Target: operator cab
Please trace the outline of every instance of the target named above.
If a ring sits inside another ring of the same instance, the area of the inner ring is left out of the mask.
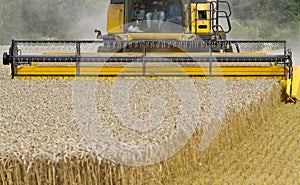
[[[189,0],[112,0],[108,10],[107,33],[105,39],[128,40],[139,40],[147,38],[156,39],[171,39],[179,40],[180,35],[185,34],[191,34],[198,38],[205,40],[211,40],[226,39],[226,34],[230,32],[231,28],[229,18],[231,14],[229,3],[225,1]],[[150,35],[153,33],[166,33],[164,34],[160,34]],[[140,33],[150,33],[148,34],[138,34]]]

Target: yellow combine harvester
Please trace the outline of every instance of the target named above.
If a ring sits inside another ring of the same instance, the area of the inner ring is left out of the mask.
[[[292,52],[286,48],[286,41],[271,40],[267,41],[226,40],[226,35],[231,29],[230,19],[231,11],[229,3],[225,1],[179,0],[156,1],[134,0],[111,0],[108,11],[107,34],[102,35],[100,30],[96,30],[97,40],[56,41],[12,40],[9,53],[3,53],[3,65],[11,65],[11,76],[23,79],[73,79],[77,78],[88,79],[103,79],[108,76],[194,76],[203,78],[220,77],[227,79],[275,79],[285,85],[288,101],[294,101],[300,98],[300,68],[292,65]]]

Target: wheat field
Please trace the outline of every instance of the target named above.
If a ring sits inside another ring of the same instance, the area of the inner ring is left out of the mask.
[[[230,184],[300,184],[300,104],[283,104],[280,85],[275,81],[269,80],[231,81],[225,82],[226,87],[227,107],[220,130],[216,136],[205,149],[201,150],[200,143],[203,138],[207,117],[211,116],[208,87],[206,83],[201,81],[193,82],[197,90],[201,109],[200,125],[186,144],[172,157],[155,164],[135,167],[114,162],[98,154],[82,135],[73,114],[74,110],[72,103],[72,83],[68,81],[32,81],[12,80],[8,78],[9,67],[1,65],[0,90],[0,184],[6,185],[23,184],[110,184]],[[146,118],[150,111],[142,101],[148,102],[150,97],[160,95],[165,101],[167,119],[159,128],[148,133],[147,137],[163,138],[177,122],[173,121],[180,110],[180,102],[171,89],[169,85],[159,81],[144,81],[133,88],[132,96],[138,98],[130,98],[129,102],[134,115],[142,119]],[[119,139],[128,140],[128,142],[141,141],[140,144],[145,145],[152,141],[139,134],[133,134],[122,128],[118,130],[114,126],[120,124],[109,106],[112,100],[108,97],[114,83],[109,81],[97,82],[97,110],[102,113],[101,120],[110,128],[114,136],[123,135]]]

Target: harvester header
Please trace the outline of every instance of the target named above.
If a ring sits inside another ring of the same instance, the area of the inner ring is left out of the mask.
[[[22,79],[55,79],[59,80],[88,79],[103,79],[107,77],[132,76],[137,77],[152,76],[175,77],[199,77],[203,79],[215,77],[224,77],[224,79],[237,79],[241,80],[258,79],[276,79],[285,87],[288,101],[294,101],[300,98],[300,73],[299,67],[294,66],[292,60],[292,51],[288,50],[286,41],[280,40],[263,40],[259,41],[243,40],[226,40],[227,35],[231,30],[230,18],[232,9],[227,1],[180,0],[155,1],[133,0],[111,0],[108,10],[107,27],[106,34],[102,35],[102,31],[95,28],[96,40],[57,40],[53,41],[33,40],[12,40],[9,52],[3,53],[3,65],[11,65],[11,77]]]

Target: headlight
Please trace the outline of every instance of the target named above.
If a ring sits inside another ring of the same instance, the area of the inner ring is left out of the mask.
[[[186,35],[182,35],[182,41],[186,41]]]
[[[123,35],[123,40],[126,41],[128,40],[128,36],[127,35]]]

